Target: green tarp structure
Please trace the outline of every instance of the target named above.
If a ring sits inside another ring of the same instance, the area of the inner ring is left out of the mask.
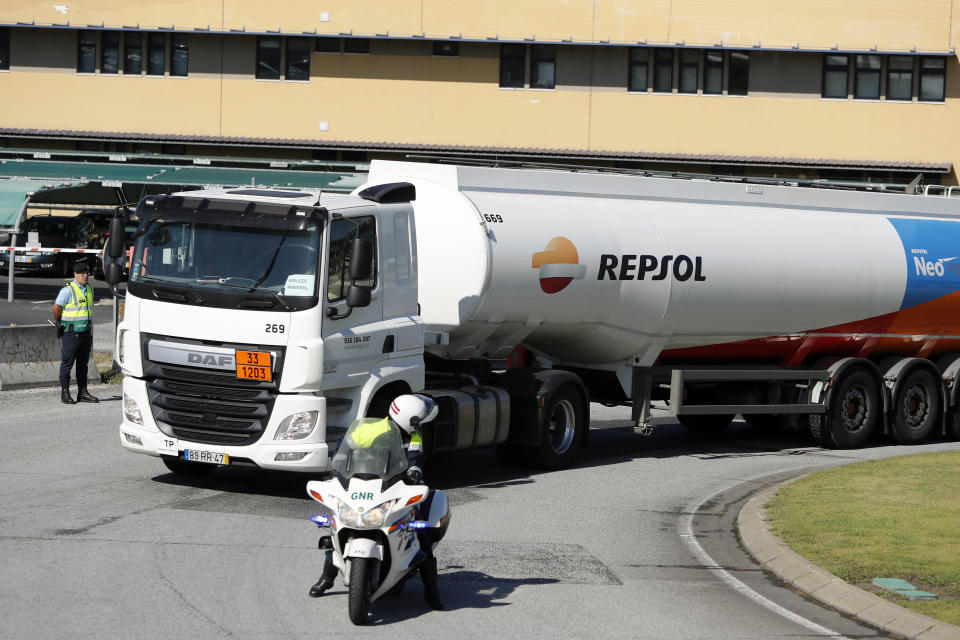
[[[28,201],[36,193],[48,189],[56,189],[75,186],[79,182],[60,180],[50,181],[19,179],[6,179],[0,178],[0,229],[10,230],[17,227],[24,212]]]

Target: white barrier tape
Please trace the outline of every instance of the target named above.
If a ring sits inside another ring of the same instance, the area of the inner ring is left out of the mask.
[[[103,254],[103,249],[64,249],[56,248],[34,247],[2,247],[2,250],[10,252],[35,252],[58,253],[98,254]]]

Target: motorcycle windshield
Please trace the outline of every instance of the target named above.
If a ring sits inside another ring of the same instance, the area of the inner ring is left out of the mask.
[[[338,476],[348,479],[353,477],[389,479],[404,472],[408,465],[399,430],[385,419],[373,418],[364,418],[353,422],[348,429],[332,461],[332,469]]]

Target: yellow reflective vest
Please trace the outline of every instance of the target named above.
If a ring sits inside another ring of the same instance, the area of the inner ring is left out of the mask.
[[[67,287],[70,291],[71,298],[63,308],[61,322],[67,329],[76,332],[90,331],[92,323],[92,309],[94,294],[92,286],[88,284],[83,288],[81,288],[75,280],[67,283]]]

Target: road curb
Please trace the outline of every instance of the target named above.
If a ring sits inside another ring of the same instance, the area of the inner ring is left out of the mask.
[[[960,627],[913,612],[849,584],[814,564],[791,549],[771,532],[766,516],[766,505],[780,489],[809,474],[805,474],[763,489],[750,498],[738,514],[737,525],[742,544],[759,564],[793,587],[828,606],[890,633],[917,640],[960,640]]]

